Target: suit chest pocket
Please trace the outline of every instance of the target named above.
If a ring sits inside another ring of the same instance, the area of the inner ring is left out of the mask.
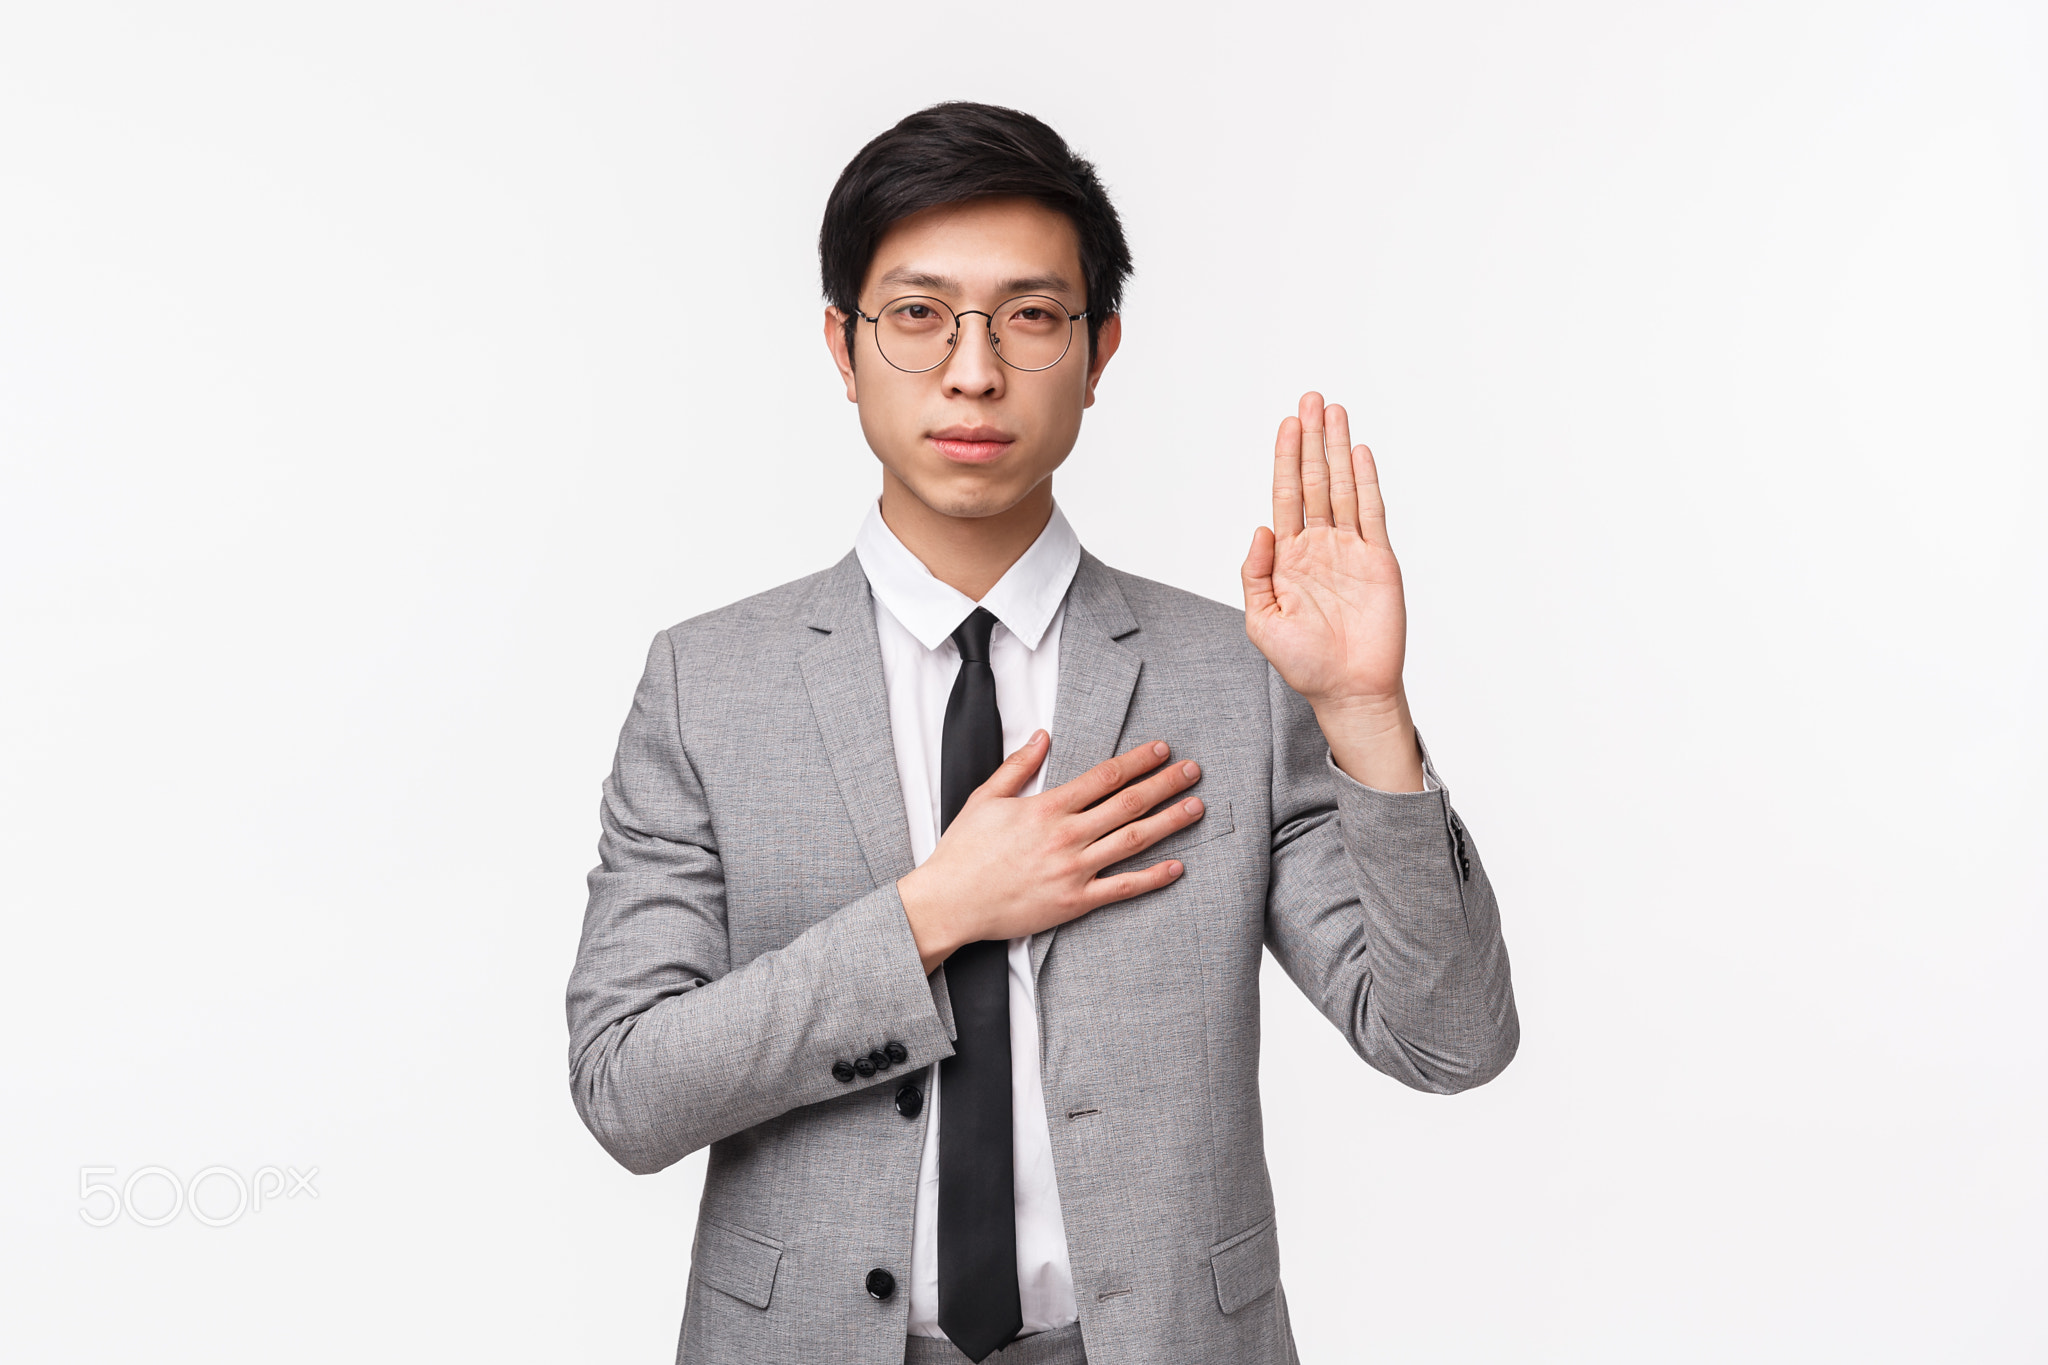
[[[1177,831],[1133,856],[1111,864],[1099,875],[1110,876],[1152,866],[1234,832],[1232,805],[1227,799],[1205,799],[1205,814],[1192,825]]]

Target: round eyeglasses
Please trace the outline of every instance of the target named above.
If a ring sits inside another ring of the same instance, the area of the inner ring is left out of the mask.
[[[1039,371],[1057,365],[1070,348],[1075,322],[1088,316],[1087,312],[1069,313],[1060,301],[1045,295],[1024,295],[1006,301],[990,311],[968,310],[957,313],[938,298],[912,295],[891,300],[872,317],[855,309],[857,318],[874,325],[877,348],[885,360],[897,369],[916,374],[942,365],[953,352],[966,317],[984,316],[990,345],[1001,362],[1021,371]]]

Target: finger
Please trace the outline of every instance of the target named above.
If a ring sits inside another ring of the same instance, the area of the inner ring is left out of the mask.
[[[1137,820],[1190,787],[1200,778],[1201,769],[1190,760],[1172,765],[1140,781],[1132,782],[1105,800],[1078,815],[1080,828],[1089,842],[1103,838],[1119,827]]]
[[[1049,735],[1042,729],[1036,731],[1021,747],[1006,758],[976,791],[976,795],[984,794],[1001,797],[1015,797],[1021,792],[1041,765],[1049,749]]]
[[[1097,870],[1137,854],[1171,834],[1202,818],[1205,806],[1199,798],[1189,797],[1150,817],[1126,824],[1094,842],[1083,853],[1083,864]]]
[[[1170,749],[1164,742],[1153,742],[1106,761],[1046,794],[1058,808],[1070,812],[1082,810],[1113,794],[1132,779],[1159,766],[1169,755]]]
[[[1325,409],[1325,457],[1331,473],[1331,499],[1334,525],[1341,529],[1357,531],[1359,524],[1359,503],[1353,463],[1349,457],[1350,441],[1347,411],[1340,405],[1332,404]]]
[[[1107,877],[1095,878],[1090,884],[1087,909],[1091,910],[1161,888],[1172,883],[1184,872],[1184,865],[1176,860],[1167,860],[1148,868]]]
[[[1386,526],[1386,513],[1377,474],[1376,461],[1368,446],[1361,444],[1351,450],[1351,460],[1359,505],[1360,531],[1363,538],[1383,548],[1391,549]]]
[[[1273,519],[1272,528],[1277,535],[1286,536],[1298,534],[1303,527],[1301,477],[1301,424],[1295,417],[1282,420],[1276,440],[1273,491]]]
[[[1272,580],[1275,561],[1275,534],[1267,527],[1257,527],[1254,532],[1252,544],[1241,571],[1247,617],[1263,616],[1276,609],[1277,601]]]
[[[1322,398],[1318,393],[1311,392],[1303,395],[1299,408],[1301,428],[1301,483],[1305,526],[1326,527],[1331,525],[1330,470],[1325,448],[1325,416]]]

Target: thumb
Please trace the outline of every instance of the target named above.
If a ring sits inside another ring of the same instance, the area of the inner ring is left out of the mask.
[[[1267,527],[1261,526],[1255,530],[1250,550],[1242,568],[1242,578],[1247,616],[1264,616],[1277,608],[1272,578],[1276,556],[1275,534]]]
[[[1049,749],[1049,734],[1040,728],[1023,745],[1007,757],[978,789],[976,793],[1000,797],[1015,797],[1021,792],[1041,765]]]

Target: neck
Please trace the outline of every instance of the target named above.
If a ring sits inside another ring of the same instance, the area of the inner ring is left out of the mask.
[[[898,539],[937,578],[973,600],[980,601],[1042,533],[1053,511],[1052,482],[1048,477],[1008,510],[985,517],[952,517],[936,511],[916,497],[906,485],[885,469],[880,509],[884,523]]]

